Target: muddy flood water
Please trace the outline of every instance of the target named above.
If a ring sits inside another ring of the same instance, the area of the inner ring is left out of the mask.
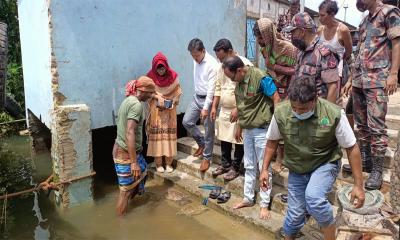
[[[34,239],[38,240],[53,239],[170,239],[178,240],[183,239],[203,240],[222,239],[270,239],[263,234],[201,204],[200,200],[192,197],[181,190],[157,182],[153,180],[148,181],[146,185],[146,193],[142,196],[135,198],[130,204],[126,217],[118,218],[115,213],[115,203],[117,198],[118,190],[116,183],[95,178],[94,185],[94,202],[74,207],[66,211],[61,211],[55,206],[52,195],[48,196],[44,192],[27,195],[8,200],[7,217],[6,223],[2,221],[0,233],[0,239]],[[32,185],[47,178],[51,173],[51,162],[49,154],[43,154],[35,157],[31,156],[29,137],[9,137],[0,143],[6,148],[16,153],[19,158],[26,159],[33,168],[32,175],[30,179]],[[0,201],[1,209],[3,209],[4,202]]]

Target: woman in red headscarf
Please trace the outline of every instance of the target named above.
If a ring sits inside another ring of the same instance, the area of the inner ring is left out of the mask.
[[[146,130],[147,134],[148,144],[147,156],[153,156],[155,159],[156,166],[158,172],[172,172],[173,170],[172,166],[173,158],[177,152],[177,119],[176,108],[179,102],[179,99],[182,93],[178,78],[178,74],[171,68],[169,67],[167,59],[160,51],[154,57],[152,63],[152,69],[148,72],[147,76],[153,80],[156,86],[156,94],[149,102],[149,114],[147,118]],[[162,158],[165,157],[166,166],[164,170]]]

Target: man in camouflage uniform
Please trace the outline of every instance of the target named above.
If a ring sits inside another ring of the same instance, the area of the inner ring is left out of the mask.
[[[377,0],[357,0],[357,8],[363,12],[368,10],[369,14],[362,21],[359,28],[360,37],[360,41],[358,45],[359,52],[354,65],[352,87],[354,117],[358,132],[359,142],[361,147],[363,164],[363,170],[371,173],[365,184],[366,189],[380,189],[382,182],[382,172],[384,158],[388,144],[388,137],[386,129],[385,118],[387,111],[388,96],[394,93],[397,88],[398,74],[400,59],[400,10],[396,7],[384,4]]]
[[[294,15],[300,12],[300,1],[298,0],[292,0],[290,4],[290,8],[285,12],[283,14],[279,14],[277,24],[276,22],[277,27],[278,37],[282,38],[281,39],[290,41],[291,39],[291,33],[289,32],[285,32],[281,31],[287,26],[290,25],[292,19]]]
[[[295,79],[306,77],[311,77],[315,79],[316,84],[319,97],[321,97],[339,105],[341,104],[340,91],[340,79],[337,66],[339,61],[337,55],[329,49],[329,45],[319,42],[319,37],[316,33],[316,25],[310,16],[306,13],[298,13],[293,18],[290,26],[286,27],[283,31],[287,32],[291,32],[292,36],[291,40],[294,46],[295,46],[300,50],[297,57],[297,63],[295,73]]]

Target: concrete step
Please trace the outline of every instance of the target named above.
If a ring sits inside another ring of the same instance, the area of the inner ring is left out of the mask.
[[[182,137],[184,138],[179,138],[177,141],[177,150],[187,154],[192,155],[198,148],[198,146],[194,139],[191,137]],[[213,163],[220,164],[221,164],[221,149],[219,145],[214,144],[213,153],[213,160],[212,158]]]
[[[388,146],[395,149],[396,147],[397,149],[397,143],[398,139],[399,129],[398,130],[388,129],[387,128],[387,132],[389,137],[389,141]]]
[[[390,114],[395,115],[400,113],[400,106],[398,103],[397,105],[393,104],[388,104],[388,112],[386,113]]]
[[[393,114],[388,114],[386,117],[387,131],[389,138],[389,142],[388,146],[395,149],[397,146],[398,136],[400,128],[400,114],[400,108],[398,113],[397,111],[397,115]],[[220,140],[218,140],[215,136],[214,143],[215,145],[220,146]],[[197,126],[199,127],[200,131],[204,134],[204,126],[202,125]],[[197,147],[197,143],[195,146]]]
[[[193,138],[189,137],[184,137],[177,140],[177,145],[178,143],[177,150],[190,155],[192,154],[196,151],[198,146],[197,145]],[[392,168],[394,163],[394,150],[392,150],[396,148],[388,148],[386,152],[386,154],[384,164],[384,168]],[[213,163],[220,164],[221,164],[221,150],[220,146],[214,145],[213,152]],[[344,148],[343,151],[343,158],[347,158],[346,150]]]
[[[394,150],[391,148],[387,148],[387,149],[384,161],[384,168],[392,169],[391,168],[393,167],[394,163]],[[343,158],[346,159],[347,159],[347,153],[345,149],[342,149],[343,154]]]
[[[240,176],[233,180],[228,182],[223,179],[223,176],[219,176],[215,178],[212,176],[212,172],[218,167],[218,164],[212,163],[208,171],[202,174],[199,170],[201,160],[197,158],[179,151],[174,162],[177,171],[184,173],[208,183],[211,184],[223,187],[226,190],[230,191],[238,196],[243,197],[244,176]],[[287,193],[288,177],[288,170],[284,169],[280,174],[273,175],[273,184],[271,196],[272,200],[276,194]],[[328,195],[328,199],[334,204],[338,206],[336,198],[337,189],[334,185],[333,191]],[[258,191],[259,187],[257,182],[256,188]],[[259,197],[257,193],[257,201],[259,201]],[[274,206],[272,203],[273,208],[274,210]],[[348,178],[348,183],[350,180]]]
[[[386,117],[386,124],[388,129],[400,130],[400,115],[387,114]],[[399,112],[396,114],[400,114],[400,109]]]
[[[279,232],[283,222],[283,215],[272,212],[271,215],[271,219],[267,221],[259,219],[259,207],[256,206],[237,210],[232,209],[234,205],[242,200],[242,197],[232,193],[230,200],[224,204],[217,204],[216,200],[209,199],[207,206],[224,214],[230,216],[243,223],[256,228],[266,233],[266,238],[273,239],[275,235]],[[176,170],[172,173],[159,173],[155,171],[155,167],[154,164],[150,166],[149,171],[150,176],[157,180],[162,181],[168,184],[172,184],[177,187],[186,191],[199,198],[199,203],[203,199],[208,196],[210,191],[198,188],[199,185],[207,184],[207,182],[183,172]]]
[[[267,220],[261,220],[259,217],[259,207],[256,205],[252,207],[236,210],[232,209],[234,205],[242,200],[242,197],[233,192],[229,201],[223,204],[217,204],[216,200],[209,199],[207,206],[221,213],[229,216],[243,224],[245,224],[250,227],[254,227],[258,231],[265,233],[266,239],[281,239],[280,230],[283,224],[284,216],[274,211],[271,211],[271,219]],[[176,169],[173,173],[160,173],[156,172],[154,163],[149,166],[149,176],[157,181],[176,187],[189,193],[198,198],[200,204],[205,197],[208,197],[210,191],[198,188],[199,185],[208,184],[208,182]],[[296,239],[303,240],[322,240],[323,238],[317,226],[310,221],[301,231],[303,236]]]
[[[400,91],[398,91],[391,95],[389,96],[388,109],[388,113],[386,114],[400,115]]]
[[[242,175],[231,181],[225,181],[222,175],[214,178],[211,173],[220,165],[218,164],[212,163],[208,171],[204,173],[199,171],[201,161],[202,160],[182,152],[178,152],[174,162],[176,169],[180,171],[202,180],[208,183],[215,185],[220,186],[227,190],[232,192],[239,196],[243,197],[244,176]],[[283,186],[279,185],[274,185],[272,191],[272,196],[278,193],[284,192],[287,190]],[[256,186],[256,190],[260,187]]]

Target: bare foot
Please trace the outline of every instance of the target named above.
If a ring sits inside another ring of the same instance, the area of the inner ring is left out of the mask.
[[[260,219],[267,220],[271,218],[271,214],[269,210],[267,210],[269,209],[265,207],[261,207],[260,210]]]
[[[238,209],[242,208],[254,206],[252,205],[255,205],[246,201],[243,201],[239,203],[234,206],[233,209]]]
[[[274,174],[279,174],[282,170],[283,166],[282,168],[282,161],[277,159],[272,165],[271,168],[272,166],[272,170]]]

